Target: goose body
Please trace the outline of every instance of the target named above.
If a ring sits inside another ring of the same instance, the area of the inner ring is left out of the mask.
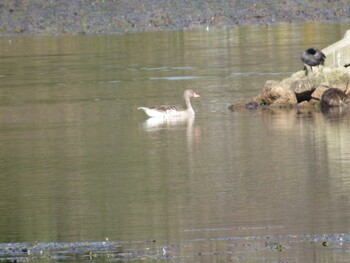
[[[348,95],[343,91],[337,88],[328,88],[323,94],[321,98],[321,106],[324,107],[339,107],[348,105],[348,104],[350,101]]]
[[[195,113],[192,107],[190,100],[191,97],[195,98],[200,97],[199,95],[192,90],[185,90],[183,95],[184,101],[185,99],[186,108],[182,108],[178,106],[170,105],[164,105],[153,107],[140,107],[137,109],[142,110],[150,117],[155,118],[163,118],[184,117],[190,117],[195,115]]]
[[[324,64],[326,57],[324,53],[318,49],[314,48],[307,48],[301,55],[301,57],[300,57],[303,63],[311,67],[311,72],[313,66],[324,65]]]

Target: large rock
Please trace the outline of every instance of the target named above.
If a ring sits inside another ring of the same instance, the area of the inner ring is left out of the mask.
[[[264,87],[258,96],[257,96],[252,100],[261,105],[267,105],[275,107],[284,107],[293,106],[304,101],[312,101],[312,104],[316,104],[321,98],[324,91],[331,87],[336,87],[344,91],[346,90],[349,83],[349,69],[342,67],[344,68],[323,68],[317,72],[309,73],[306,75],[304,71],[297,72],[290,77],[280,81],[270,80],[266,82]]]
[[[283,80],[285,81],[278,82],[280,81],[269,80],[271,81],[267,81],[265,85],[260,94],[256,97],[254,99],[258,104],[263,105],[277,106],[282,107],[286,107],[297,104],[297,99],[294,92],[291,90],[288,81]]]
[[[299,102],[307,100],[308,101],[312,99],[320,100],[323,93],[327,88],[336,87],[344,91],[346,90],[349,82],[349,70],[343,67],[341,68],[330,68],[326,67],[316,72],[310,73],[301,77],[292,77],[293,81],[292,82],[291,87],[295,94]]]
[[[322,50],[323,52],[326,56],[325,66],[330,67],[342,67],[349,64],[350,62],[350,30],[347,30],[347,31],[344,36],[341,40],[329,46]]]

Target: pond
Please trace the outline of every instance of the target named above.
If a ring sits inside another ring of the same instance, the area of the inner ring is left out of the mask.
[[[303,67],[300,57],[301,51],[311,46],[323,48],[342,38],[349,24],[306,24],[259,27],[242,27],[204,30],[143,33],[110,36],[0,37],[0,176],[2,197],[0,201],[0,253],[4,259],[35,260],[41,262],[112,261],[233,262],[340,262],[350,257],[350,174],[350,114],[335,119],[320,112],[300,112],[293,110],[230,111],[227,107],[243,99],[257,95],[268,79],[284,79]],[[184,121],[154,121],[136,108],[160,104],[183,104],[182,94],[185,89],[192,89],[202,97],[191,100],[196,118]],[[59,250],[54,258],[47,250]],[[86,256],[76,257],[71,255],[80,251]],[[108,253],[104,246],[114,247]]]

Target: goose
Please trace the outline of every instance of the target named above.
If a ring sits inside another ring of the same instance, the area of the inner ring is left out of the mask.
[[[155,118],[188,117],[193,117],[195,114],[190,101],[190,97],[197,98],[201,96],[199,95],[192,90],[185,90],[183,94],[183,97],[185,101],[186,107],[185,109],[182,108],[177,106],[169,105],[164,105],[153,107],[139,107],[138,110],[142,110],[150,117]]]
[[[324,107],[339,107],[348,105],[348,104],[350,101],[348,95],[343,91],[337,88],[328,88],[323,94],[321,98],[321,106]]]
[[[312,68],[313,66],[324,65],[324,64],[326,57],[324,53],[318,49],[312,47],[307,49],[302,53],[300,59],[301,57],[302,62],[307,65],[310,66],[312,72]]]

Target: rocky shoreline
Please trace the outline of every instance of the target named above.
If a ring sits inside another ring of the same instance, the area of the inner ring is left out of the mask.
[[[286,0],[263,1],[249,0],[244,1],[192,0],[169,1],[163,0],[78,0],[74,1],[32,0],[28,1],[18,0],[5,0],[0,3],[0,35],[50,35],[73,34],[121,34],[131,32],[192,29],[215,27],[253,25],[271,25],[285,23],[326,22],[331,23],[350,22],[350,0],[328,1],[329,0],[312,1],[296,0],[292,1]]]
[[[259,94],[251,99],[245,99],[234,105],[232,105],[228,108],[234,111],[246,108],[250,110],[261,109],[291,108],[302,109],[321,109],[321,101],[323,93],[330,88],[336,88],[348,95],[348,88],[350,73],[349,69],[344,67],[330,68],[332,67],[324,67],[312,73],[305,74],[305,71],[298,71],[291,76],[280,81],[272,80],[268,80]]]
[[[349,88],[350,78],[350,30],[348,30],[342,39],[324,49],[322,55],[326,57],[325,65],[319,65],[312,69],[308,66],[305,66],[304,69],[293,74],[291,76],[280,81],[272,80],[268,80],[259,94],[253,98],[249,99],[245,99],[233,105],[228,108],[233,111],[244,109],[252,110],[261,109],[292,108],[300,110],[321,110],[328,113],[331,112],[339,118],[339,113],[344,114],[350,101],[350,92]],[[328,93],[327,97],[322,95]]]

